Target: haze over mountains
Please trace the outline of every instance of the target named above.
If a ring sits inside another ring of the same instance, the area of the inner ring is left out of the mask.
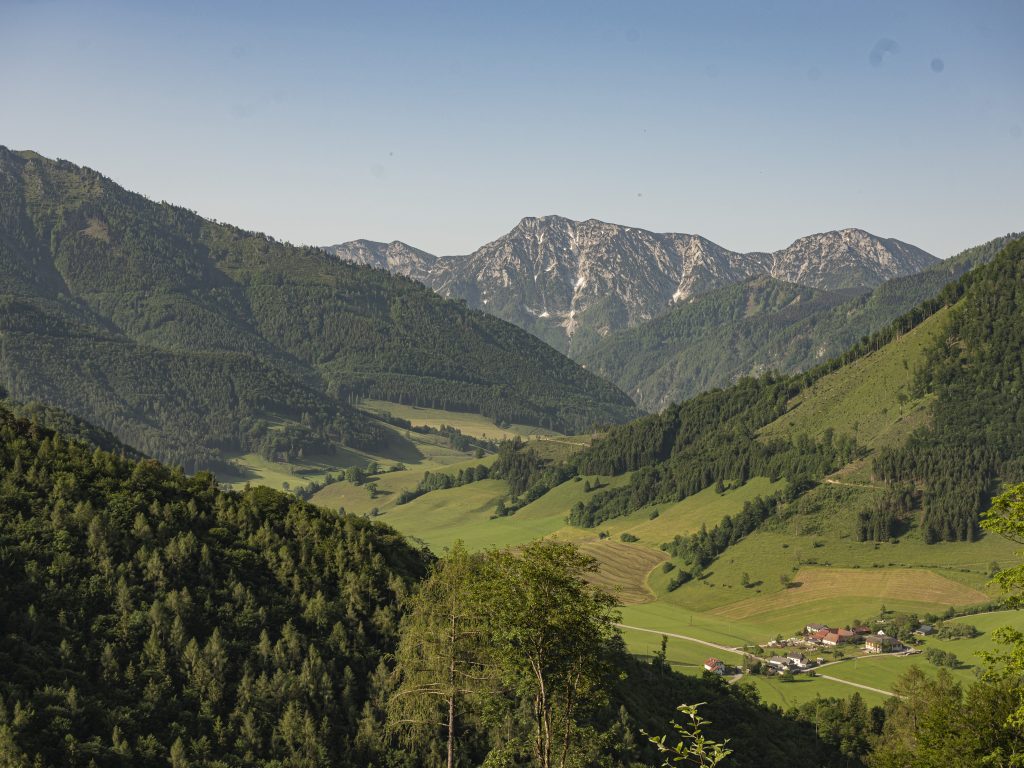
[[[864,291],[895,277],[916,273],[938,262],[937,258],[912,245],[853,229],[809,235],[776,252],[739,253],[728,250],[697,234],[659,233],[595,220],[577,221],[558,216],[523,219],[511,232],[465,256],[437,257],[400,242],[388,244],[359,240],[328,247],[328,251],[345,260],[371,265],[420,280],[444,296],[464,299],[468,304],[515,323],[575,358],[607,334],[644,323],[676,303],[689,301],[712,290],[762,276],[819,289]]]

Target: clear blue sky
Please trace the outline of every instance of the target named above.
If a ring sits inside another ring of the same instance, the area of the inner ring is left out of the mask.
[[[909,241],[942,256],[1024,224],[1024,2],[539,2],[294,3],[244,2],[79,2],[0,0],[0,144],[88,164],[134,190],[297,243],[325,244],[355,238],[400,239],[439,254],[464,253],[510,229],[522,216],[555,213],[670,231],[700,233],[733,250],[775,249],[804,234],[852,225]]]

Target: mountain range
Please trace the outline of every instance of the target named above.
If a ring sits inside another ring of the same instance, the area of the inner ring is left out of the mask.
[[[595,220],[577,221],[559,216],[525,217],[512,231],[465,256],[438,257],[397,241],[388,244],[359,240],[327,247],[338,258],[387,270],[419,280],[445,296],[463,299],[469,304],[522,327],[576,359],[607,334],[644,323],[670,308],[713,290],[757,277],[767,277],[817,289],[865,291],[893,278],[915,273],[937,263],[938,259],[917,247],[894,239],[882,238],[854,228],[805,236],[780,251],[741,253],[729,250],[698,235],[654,232]]]

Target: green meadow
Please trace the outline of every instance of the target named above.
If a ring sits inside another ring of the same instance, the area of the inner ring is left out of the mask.
[[[513,424],[501,428],[493,421],[478,414],[458,412],[407,405],[378,400],[364,399],[357,405],[361,410],[374,415],[388,414],[392,417],[406,420],[414,426],[424,426],[436,428],[447,426],[455,428],[467,436],[497,441],[518,437],[549,436],[559,434],[539,427]]]
[[[1024,611],[1001,611],[962,617],[949,623],[961,623],[974,626],[982,633],[978,637],[950,640],[944,640],[934,637],[923,638],[920,649],[937,648],[955,654],[961,665],[948,671],[962,683],[969,684],[981,672],[983,665],[980,653],[995,650],[999,647],[992,636],[993,631],[1006,625],[1024,632]],[[922,655],[902,656],[879,655],[828,667],[828,674],[840,679],[889,690],[896,679],[914,665],[933,672],[939,669],[928,662]]]
[[[439,435],[421,434],[381,422],[390,437],[380,450],[371,452],[340,448],[333,453],[284,462],[268,460],[254,453],[228,457],[234,471],[222,475],[220,479],[226,486],[241,486],[247,482],[279,489],[294,489],[313,481],[322,482],[328,474],[338,474],[348,467],[365,467],[372,462],[386,469],[400,463],[410,470],[410,474],[397,477],[381,477],[378,482],[382,489],[395,492],[416,486],[425,471],[436,471],[453,466],[455,472],[459,468],[480,463],[488,464],[491,459],[476,460],[473,452],[462,452],[451,447],[447,439]],[[515,425],[502,429],[480,415],[420,408],[379,401],[365,401],[360,405],[370,413],[391,412],[394,416],[407,419],[415,426],[440,427],[444,425],[454,427],[469,436],[498,440],[518,436],[531,439],[543,436],[562,439],[558,434],[538,428]],[[382,498],[382,504],[364,503],[366,494],[359,492],[347,492],[340,488],[317,499],[317,503],[334,508],[344,506],[347,510],[362,513],[388,502]],[[563,438],[576,444],[586,444],[583,438]],[[560,445],[548,450],[563,451],[565,446]]]
[[[913,399],[911,390],[914,374],[922,363],[926,350],[943,329],[949,310],[943,309],[900,338],[820,379],[793,400],[787,413],[760,431],[764,436],[785,436],[803,433],[818,438],[829,428],[836,433],[853,435],[863,445],[872,449],[901,442],[915,428],[925,423],[927,399]]]
[[[757,675],[750,675],[742,677],[742,682],[753,685],[757,690],[762,700],[768,704],[773,704],[785,709],[819,698],[846,698],[855,693],[859,694],[868,706],[882,706],[888,697],[883,694],[848,685],[818,676],[797,675],[791,680],[784,680],[779,677],[768,677]],[[835,668],[827,667],[826,672]]]

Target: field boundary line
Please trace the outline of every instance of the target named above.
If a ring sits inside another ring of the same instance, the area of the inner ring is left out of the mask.
[[[716,649],[730,652],[746,656],[752,656],[752,654],[742,650],[738,647],[715,643],[695,637],[669,632],[619,623],[613,625],[619,628],[646,632],[685,640]]]
[[[815,676],[828,680],[859,688],[891,697],[898,697],[895,693],[881,689],[827,675],[822,674],[818,674]]]

